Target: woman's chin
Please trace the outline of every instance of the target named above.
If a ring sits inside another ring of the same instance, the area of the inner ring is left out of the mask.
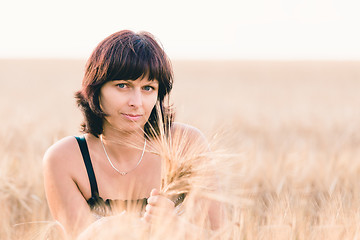
[[[135,124],[130,124],[126,126],[124,126],[114,127],[114,131],[115,130],[121,134],[132,134],[136,133],[136,134],[145,132],[144,131],[144,126],[138,126],[140,125],[133,123]]]

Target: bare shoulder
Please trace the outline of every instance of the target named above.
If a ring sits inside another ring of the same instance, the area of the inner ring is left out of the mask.
[[[90,214],[86,199],[91,195],[90,186],[85,185],[87,180],[86,171],[83,163],[79,147],[75,137],[70,136],[62,139],[53,144],[46,152],[43,159],[43,164],[44,186],[47,200],[52,216],[64,226],[67,231],[72,231],[85,223],[84,222]]]
[[[197,137],[202,138],[205,140],[206,139],[203,133],[197,128],[193,126],[186,124],[178,122],[174,122],[172,125],[171,130],[172,128],[172,133],[188,134],[193,137]]]
[[[72,162],[71,160],[78,156],[79,152],[76,139],[72,136],[68,136],[58,141],[48,148],[44,155],[43,162],[44,167],[49,168],[55,168],[60,167],[62,168]]]
[[[182,140],[186,140],[191,143],[198,144],[203,146],[208,147],[208,143],[207,139],[203,133],[197,128],[193,126],[187,124],[176,122],[175,121],[172,125],[172,129],[171,130],[173,138],[179,138]]]

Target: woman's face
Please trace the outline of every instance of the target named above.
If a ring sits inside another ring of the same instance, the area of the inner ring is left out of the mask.
[[[159,84],[157,80],[151,81],[146,77],[133,80],[115,80],[106,82],[101,88],[99,97],[101,110],[109,116],[105,116],[104,129],[109,125],[118,130],[129,132],[136,130],[143,129],[145,124],[148,120],[151,113],[157,101]]]

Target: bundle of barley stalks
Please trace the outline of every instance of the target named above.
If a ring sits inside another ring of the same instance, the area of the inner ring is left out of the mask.
[[[267,63],[262,62],[192,63],[180,62],[174,63],[175,75],[174,101],[177,108],[177,121],[191,123],[204,132],[208,142],[205,152],[202,144],[195,142],[187,144],[180,140],[187,137],[188,132],[172,133],[174,138],[157,138],[159,148],[153,150],[163,156],[162,194],[188,193],[186,199],[179,210],[181,221],[161,218],[151,224],[145,224],[136,216],[129,214],[116,215],[98,222],[93,228],[90,236],[81,235],[80,239],[289,239],[360,239],[360,118],[360,68],[358,62]],[[73,69],[81,69],[83,62],[43,61],[2,61],[0,67],[1,94],[0,169],[0,239],[62,239],[61,227],[51,218],[44,194],[41,161],[46,148],[62,137],[76,133],[81,119],[80,113],[76,111],[72,94],[79,88],[81,75]],[[206,219],[206,206],[198,202],[198,198],[211,199],[220,202],[224,209],[224,222],[222,228],[216,231],[210,231]],[[196,91],[186,88],[190,83]]]

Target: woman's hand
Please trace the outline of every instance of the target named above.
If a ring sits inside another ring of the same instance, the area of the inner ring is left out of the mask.
[[[148,222],[149,222],[155,218],[160,217],[165,217],[167,218],[176,216],[175,215],[175,206],[174,202],[167,198],[167,197],[160,195],[160,192],[156,189],[152,189],[150,196],[148,199],[148,203],[146,207],[145,212],[143,219]]]

